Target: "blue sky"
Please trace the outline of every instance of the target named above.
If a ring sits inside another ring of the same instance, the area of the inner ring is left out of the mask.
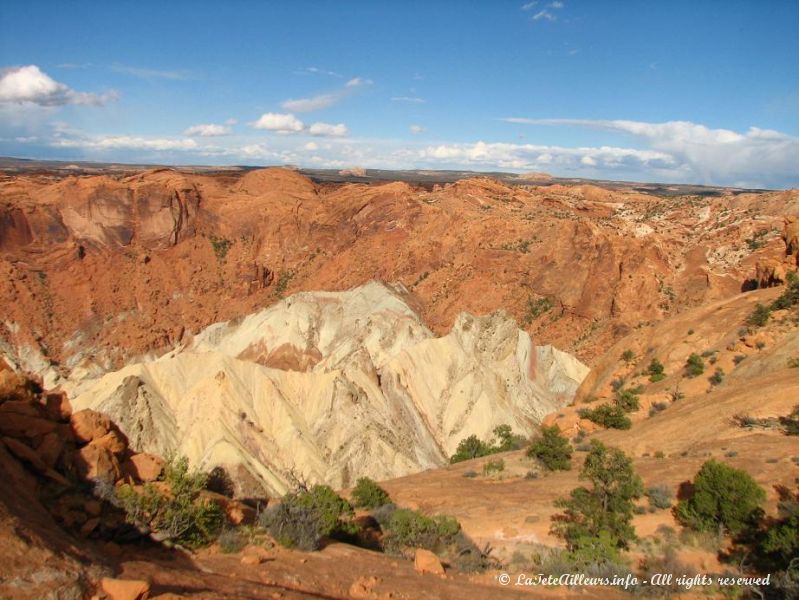
[[[799,186],[799,64],[795,42],[799,25],[799,2],[542,0],[513,2],[430,1],[426,2],[20,2],[5,0],[0,7],[0,154],[23,157],[182,164],[293,164],[308,167],[442,168],[545,172],[565,176],[777,187]]]

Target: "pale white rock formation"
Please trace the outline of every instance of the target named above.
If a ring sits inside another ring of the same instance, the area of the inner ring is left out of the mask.
[[[347,292],[302,292],[244,318],[207,327],[189,345],[154,360],[130,365],[73,389],[75,409],[90,407],[108,413],[128,436],[134,450],[160,454],[181,453],[204,470],[221,465],[231,474],[241,493],[284,493],[296,478],[345,488],[362,475],[382,480],[445,464],[461,439],[474,434],[486,440],[497,425],[508,423],[516,433],[531,434],[544,416],[569,402],[589,369],[570,355],[548,346],[538,347],[503,311],[480,317],[461,313],[449,334],[436,338],[409,305],[404,288],[373,282]]]

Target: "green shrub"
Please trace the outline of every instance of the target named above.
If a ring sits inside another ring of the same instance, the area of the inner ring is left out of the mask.
[[[799,357],[793,357],[788,359],[787,364],[788,368],[799,368]]]
[[[349,520],[353,513],[352,508],[348,502],[340,497],[329,486],[317,485],[308,490],[286,494],[278,505],[269,508],[261,514],[260,523],[278,543],[285,546],[309,551],[319,549],[323,538],[338,535],[352,535],[356,530]]]
[[[639,395],[642,390],[641,386],[636,388],[620,389],[616,391],[614,402],[625,412],[634,412],[640,409],[640,404]]]
[[[555,425],[548,427],[542,427],[540,437],[533,441],[527,451],[527,456],[539,460],[545,468],[551,471],[562,470],[569,470],[571,467],[571,461],[572,449],[567,439],[560,433],[560,429]]]
[[[460,530],[460,525],[454,518],[442,515],[428,517],[414,510],[400,508],[393,511],[385,526],[384,544],[387,551],[397,554],[405,547],[426,549],[436,552],[441,552],[445,546],[453,542],[456,535]]]
[[[222,552],[228,554],[240,552],[246,545],[248,541],[248,537],[238,528],[227,528],[221,532],[216,541],[219,547]]]
[[[725,374],[722,368],[717,368],[713,375],[709,379],[710,383],[714,386],[719,385],[723,382]]]
[[[693,494],[688,498],[679,502],[674,513],[684,525],[700,531],[715,531],[722,527],[734,534],[741,532],[759,513],[761,504],[765,499],[765,493],[751,477],[748,473],[714,460],[708,460],[703,465],[693,480]]]
[[[656,382],[660,381],[665,378],[664,366],[657,358],[653,358],[648,367],[647,372],[649,374],[649,378],[650,382]]]
[[[786,288],[780,296],[771,304],[770,309],[777,310],[786,309],[799,304],[799,279],[795,272],[789,272]]]
[[[503,424],[494,428],[493,433],[496,437],[496,441],[493,444],[496,452],[502,452],[514,450],[522,448],[526,442],[526,438],[522,435],[514,434],[510,426],[511,425]]]
[[[115,502],[126,514],[128,521],[142,528],[152,531],[156,539],[193,548],[209,544],[217,537],[225,522],[224,510],[217,503],[200,497],[208,480],[208,475],[197,471],[190,473],[188,458],[182,457],[169,461],[162,476],[166,490],[149,482],[140,488],[127,484],[120,485],[115,491]]]
[[[593,440],[580,473],[581,479],[590,481],[591,487],[580,487],[572,490],[568,499],[559,498],[554,505],[564,509],[563,513],[553,517],[552,532],[563,539],[571,552],[608,545],[613,548],[625,548],[636,538],[632,520],[634,502],[643,492],[643,485],[640,478],[634,471],[631,459],[620,450],[607,447],[597,440]]]
[[[525,444],[525,440],[524,436],[513,433],[511,427],[505,423],[494,428],[493,432],[496,438],[486,442],[479,439],[476,435],[472,435],[462,440],[456,449],[456,453],[450,458],[450,463],[452,464],[497,453],[521,448]]]
[[[786,435],[793,436],[799,436],[799,405],[793,406],[792,412],[785,416],[779,418],[779,422],[783,427]]]
[[[366,477],[362,477],[357,480],[356,485],[352,491],[353,503],[355,507],[371,509],[390,503],[391,500],[387,492],[371,479]]]
[[[496,472],[502,472],[505,468],[505,464],[504,459],[498,459],[489,461],[483,465],[483,474],[486,475]]]
[[[649,504],[656,509],[666,509],[672,507],[672,500],[673,496],[672,491],[667,485],[661,484],[662,485],[651,486],[646,491],[646,495],[649,501]]]
[[[466,478],[475,478],[479,475],[476,471],[472,470],[468,470],[464,472],[462,476]]]
[[[228,239],[224,238],[211,237],[210,240],[215,254],[217,259],[221,261],[225,259],[227,253],[232,245],[232,241]]]
[[[472,435],[460,441],[457,447],[456,452],[450,459],[451,464],[485,456],[491,453],[491,449],[490,445],[482,441],[476,435]]]
[[[761,303],[757,303],[751,314],[747,317],[746,324],[752,327],[764,327],[768,322],[771,315],[771,309]]]
[[[653,416],[666,409],[669,405],[665,402],[656,402],[651,405],[649,412],[649,417]]]
[[[631,421],[626,415],[624,410],[618,405],[603,404],[593,409],[589,409],[585,408],[578,411],[578,415],[582,418],[585,418],[603,427],[625,430],[630,429],[631,425]]]
[[[525,314],[522,319],[523,326],[528,326],[539,317],[552,309],[553,305],[551,301],[547,297],[535,299],[531,297],[527,301]]]
[[[704,361],[702,357],[696,353],[692,353],[687,360],[685,367],[686,374],[690,379],[701,375],[704,373]]]
[[[624,362],[628,364],[632,362],[635,357],[635,353],[630,349],[626,349],[622,354],[621,357]]]
[[[746,359],[746,355],[736,355],[733,359],[733,361],[735,365],[739,365],[742,361]]]

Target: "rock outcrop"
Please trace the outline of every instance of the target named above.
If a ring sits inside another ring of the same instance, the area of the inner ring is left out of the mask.
[[[95,380],[77,382],[71,390],[75,407],[92,408],[111,416],[139,452],[184,454],[205,470],[220,466],[227,470],[243,495],[257,494],[259,486],[271,492],[285,492],[296,477],[344,488],[361,475],[382,480],[445,464],[461,439],[473,434],[488,439],[496,426],[507,422],[517,433],[530,434],[546,414],[569,402],[588,369],[576,359],[549,346],[537,347],[507,314],[496,313],[482,317],[461,314],[448,335],[436,338],[406,302],[403,290],[374,282],[347,292],[299,293],[243,319],[212,325],[197,335],[189,345],[153,361],[135,363]]]

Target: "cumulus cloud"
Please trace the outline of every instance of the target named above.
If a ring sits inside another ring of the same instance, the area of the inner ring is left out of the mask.
[[[304,130],[304,124],[292,114],[288,113],[273,113],[264,113],[252,126],[257,129],[264,129],[274,131],[281,133],[295,133]]]
[[[101,94],[75,91],[65,84],[56,81],[42,71],[35,64],[25,66],[8,68],[0,71],[0,103],[13,104],[33,104],[41,106],[57,106],[69,104],[99,106],[116,99],[119,95],[114,91]]]
[[[307,127],[300,119],[290,113],[264,113],[256,122],[252,124],[253,128],[270,130],[282,134],[291,134],[306,133],[313,136],[322,137],[342,137],[347,136],[349,132],[347,126],[343,123],[333,124],[321,122],[316,122]]]
[[[348,133],[348,129],[345,124],[341,123],[337,124],[331,124],[320,122],[316,122],[309,127],[308,131],[312,136],[331,137],[345,137]]]
[[[409,131],[413,134],[418,134],[422,133],[427,130],[426,129],[419,125],[414,125],[416,124],[409,126]]]
[[[283,109],[293,112],[312,112],[324,109],[337,103],[352,93],[358,88],[371,85],[372,80],[357,77],[347,81],[344,87],[335,91],[304,98],[286,100],[281,105]]]
[[[231,127],[226,125],[212,124],[200,124],[189,127],[184,131],[184,135],[189,137],[193,136],[208,137],[223,136],[230,135],[232,131]]]
[[[304,145],[304,150],[315,151],[319,149],[319,148],[318,144],[314,142],[309,142]]]
[[[419,158],[450,165],[458,164],[476,167],[497,167],[515,170],[540,168],[550,166],[556,166],[563,170],[576,170],[588,166],[607,169],[665,169],[675,166],[671,157],[665,153],[649,150],[641,150],[608,146],[571,148],[556,146],[504,143],[488,143],[480,141],[475,143],[465,144],[446,144],[428,147],[420,151]]]
[[[688,121],[673,121],[654,123],[625,120],[544,119],[511,118],[504,120],[514,123],[539,125],[584,127],[631,135],[641,140],[651,148],[668,156],[673,163],[678,165],[695,181],[712,184],[733,184],[737,181],[747,182],[761,181],[763,185],[778,185],[787,178],[795,177],[796,167],[799,163],[799,138],[776,131],[751,127],[744,133],[719,128],[715,129]]]
[[[133,136],[98,136],[96,137],[74,138],[56,138],[51,145],[56,147],[77,148],[100,150],[130,149],[135,150],[152,150],[156,151],[179,150],[193,150],[199,147],[193,139],[148,138]]]

